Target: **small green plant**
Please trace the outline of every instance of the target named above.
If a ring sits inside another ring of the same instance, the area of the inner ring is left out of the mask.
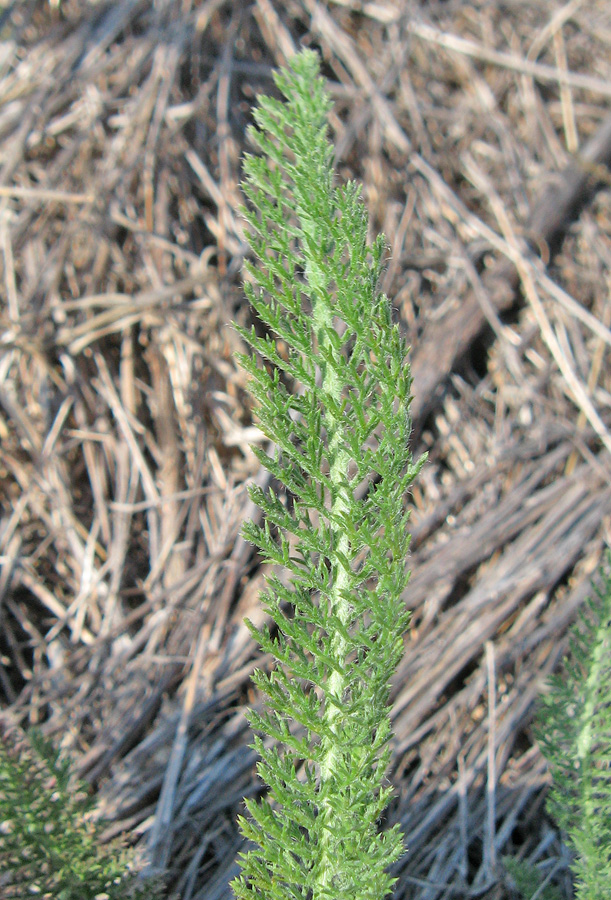
[[[577,900],[607,900],[611,895],[611,553],[607,553],[606,565],[599,571],[599,585],[593,584],[593,592],[572,632],[570,648],[562,673],[552,678],[549,693],[544,695],[537,736],[542,749],[549,762],[553,781],[548,803],[550,813],[565,832],[575,855],[573,867]]]
[[[246,293],[265,333],[237,328],[254,353],[239,360],[249,374],[260,427],[276,446],[273,457],[255,448],[257,457],[287,493],[251,487],[249,496],[264,511],[264,527],[247,522],[242,534],[259,549],[265,560],[282,567],[287,577],[270,576],[263,600],[275,628],[252,629],[264,651],[276,658],[272,673],[257,671],[252,679],[266,697],[267,709],[249,712],[260,762],[257,771],[270,790],[261,801],[246,801],[250,817],[240,819],[241,830],[256,846],[241,856],[242,873],[232,884],[236,898],[338,900],[382,900],[394,883],[386,868],[404,852],[398,825],[380,833],[380,819],[392,792],[385,779],[390,755],[389,680],[401,656],[409,615],[401,598],[409,577],[405,564],[410,540],[405,495],[423,460],[414,464],[409,450],[411,382],[406,347],[391,319],[391,305],[378,288],[385,245],[381,236],[368,247],[366,212],[356,183],[334,186],[333,153],[326,126],[330,105],[315,52],[303,51],[274,80],[285,101],[261,97],[249,137],[261,155],[247,155],[244,164],[250,244],[258,265],[247,265]]]
[[[562,900],[560,892],[554,885],[547,883],[537,867],[526,860],[520,860],[514,857],[503,857],[503,865],[510,876],[518,895],[526,900]]]
[[[13,730],[0,736],[0,891],[3,899],[39,896],[48,900],[125,900],[156,897],[158,884],[149,883],[145,886],[127,873],[128,860],[125,852],[118,852],[116,845],[104,846],[100,844],[101,827],[90,816],[93,802],[84,786],[76,783],[71,773],[71,763],[35,730],[28,733]]]

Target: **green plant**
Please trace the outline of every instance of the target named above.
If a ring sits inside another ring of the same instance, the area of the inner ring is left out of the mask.
[[[567,835],[575,856],[573,867],[577,900],[606,900],[611,894],[611,553],[607,553],[607,563],[599,571],[600,585],[593,584],[593,595],[587,602],[572,632],[570,648],[562,673],[551,679],[551,690],[544,696],[537,734],[542,749],[550,764],[553,786],[548,799],[548,810]]]
[[[406,567],[409,539],[405,494],[423,462],[413,463],[408,446],[411,378],[404,343],[392,322],[390,301],[377,289],[384,251],[383,237],[367,246],[368,219],[356,183],[334,186],[333,151],[326,128],[330,105],[315,52],[303,51],[275,79],[285,101],[261,97],[249,138],[262,155],[247,155],[244,164],[250,244],[259,265],[247,265],[246,294],[266,333],[238,329],[255,354],[239,358],[249,375],[260,427],[277,447],[272,457],[257,448],[254,452],[288,495],[251,487],[249,496],[264,511],[264,527],[247,522],[242,533],[268,561],[284,568],[287,578],[269,577],[264,602],[276,628],[251,628],[264,651],[276,657],[271,675],[258,670],[252,679],[266,696],[267,709],[249,714],[260,759],[258,772],[270,791],[260,802],[246,801],[250,817],[239,820],[244,835],[257,845],[241,856],[242,874],[232,885],[237,898],[337,900],[381,900],[394,884],[386,868],[404,851],[398,825],[380,834],[378,824],[392,791],[385,781],[390,752],[389,680],[401,656],[409,615],[401,598],[409,577]]]
[[[514,886],[519,895],[527,900],[562,900],[559,890],[553,884],[548,884],[536,866],[525,860],[520,860],[514,857],[503,857],[503,863],[512,880]]]
[[[127,854],[113,845],[101,846],[100,841],[101,826],[91,818],[93,802],[84,786],[77,783],[71,774],[71,763],[36,731],[25,733],[13,730],[0,736],[0,885],[3,898],[21,898],[32,895],[55,900],[125,900],[145,897],[149,900],[157,894],[157,885],[150,881],[145,887],[127,872]]]

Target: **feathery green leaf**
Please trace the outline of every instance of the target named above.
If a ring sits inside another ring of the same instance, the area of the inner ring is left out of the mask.
[[[382,236],[368,246],[368,220],[358,184],[336,187],[327,118],[331,106],[314,52],[302,51],[275,79],[283,100],[261,97],[249,135],[258,154],[244,159],[245,214],[256,265],[246,265],[246,294],[262,329],[237,329],[253,353],[239,360],[248,373],[260,428],[276,446],[272,456],[255,449],[258,458],[283,488],[287,496],[253,486],[249,495],[264,513],[264,526],[246,523],[243,532],[269,562],[284,568],[289,578],[270,577],[263,602],[276,627],[252,629],[265,652],[273,655],[276,665],[270,673],[256,672],[253,679],[267,700],[266,710],[250,712],[261,777],[270,789],[264,800],[247,803],[249,818],[241,820],[242,831],[255,845],[242,856],[242,874],[232,885],[238,899],[380,900],[393,888],[388,866],[404,852],[398,827],[379,833],[380,817],[392,793],[385,780],[390,755],[389,682],[403,651],[402,638],[410,620],[401,596],[407,584],[408,522],[405,494],[423,462],[413,463],[409,449],[411,383],[406,347],[392,318],[390,303],[378,288],[385,246]]]

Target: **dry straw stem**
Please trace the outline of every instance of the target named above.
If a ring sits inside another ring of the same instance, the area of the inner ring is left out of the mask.
[[[303,43],[320,48],[335,106],[332,124],[341,177],[361,178],[375,231],[385,231],[391,246],[387,290],[412,347],[417,444],[432,451],[415,499],[409,602],[416,625],[394,688],[394,782],[400,794],[389,818],[401,821],[410,850],[398,868],[398,897],[512,896],[501,871],[485,871],[483,846],[564,865],[559,838],[541,813],[546,773],[527,729],[540,680],[561,657],[566,629],[585,593],[608,532],[610,457],[600,438],[610,427],[611,387],[607,362],[611,216],[607,157],[585,172],[567,149],[576,133],[579,157],[604,132],[611,79],[609,3],[429,4],[225,0],[98,3],[64,0],[59,7],[24,0],[0,10],[0,670],[1,710],[69,745],[113,826],[169,865],[170,885],[184,898],[226,899],[239,841],[235,821],[241,797],[256,786],[242,715],[257,651],[241,623],[244,615],[260,623],[261,566],[236,535],[249,512],[244,483],[261,476],[247,446],[253,439],[250,412],[232,354],[240,348],[228,324],[236,316],[248,325],[239,279],[244,249],[237,210],[240,159],[255,93],[271,89],[270,71]],[[485,641],[493,642],[496,672],[495,835],[484,837],[490,743]],[[517,259],[531,282],[558,349],[555,359],[516,272]],[[565,359],[592,408],[578,399],[557,362]],[[542,235],[541,220],[554,223],[552,253]],[[585,182],[581,207],[565,202],[581,184]],[[554,878],[568,898],[570,878],[564,870]],[[493,185],[500,205],[493,212],[485,183]]]

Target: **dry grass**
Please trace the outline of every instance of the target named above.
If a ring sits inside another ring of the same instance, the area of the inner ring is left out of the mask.
[[[558,868],[557,882],[570,897],[566,855],[542,809],[547,774],[528,729],[540,683],[562,656],[565,634],[609,536],[611,505],[611,376],[609,371],[611,259],[610,145],[611,13],[607,0],[447,3],[274,0],[111,0],[22,0],[0,7],[0,615],[0,692],[4,714],[25,727],[35,723],[77,755],[80,773],[95,786],[111,833],[129,836],[182,900],[226,900],[240,842],[235,820],[243,794],[257,789],[242,708],[254,700],[248,676],[262,662],[241,619],[262,620],[257,598],[264,572],[238,531],[251,510],[244,487],[249,478],[264,479],[247,444],[261,441],[233,355],[241,343],[229,323],[249,319],[239,282],[245,244],[238,214],[240,161],[255,92],[271,90],[271,72],[302,43],[319,48],[336,106],[332,122],[341,176],[361,178],[374,227],[385,231],[392,249],[385,284],[414,350],[414,449],[430,448],[430,461],[414,493],[412,579],[406,598],[415,618],[394,690],[396,800],[389,817],[403,823],[409,851],[397,867],[399,898],[512,897],[499,857],[511,851]]]

